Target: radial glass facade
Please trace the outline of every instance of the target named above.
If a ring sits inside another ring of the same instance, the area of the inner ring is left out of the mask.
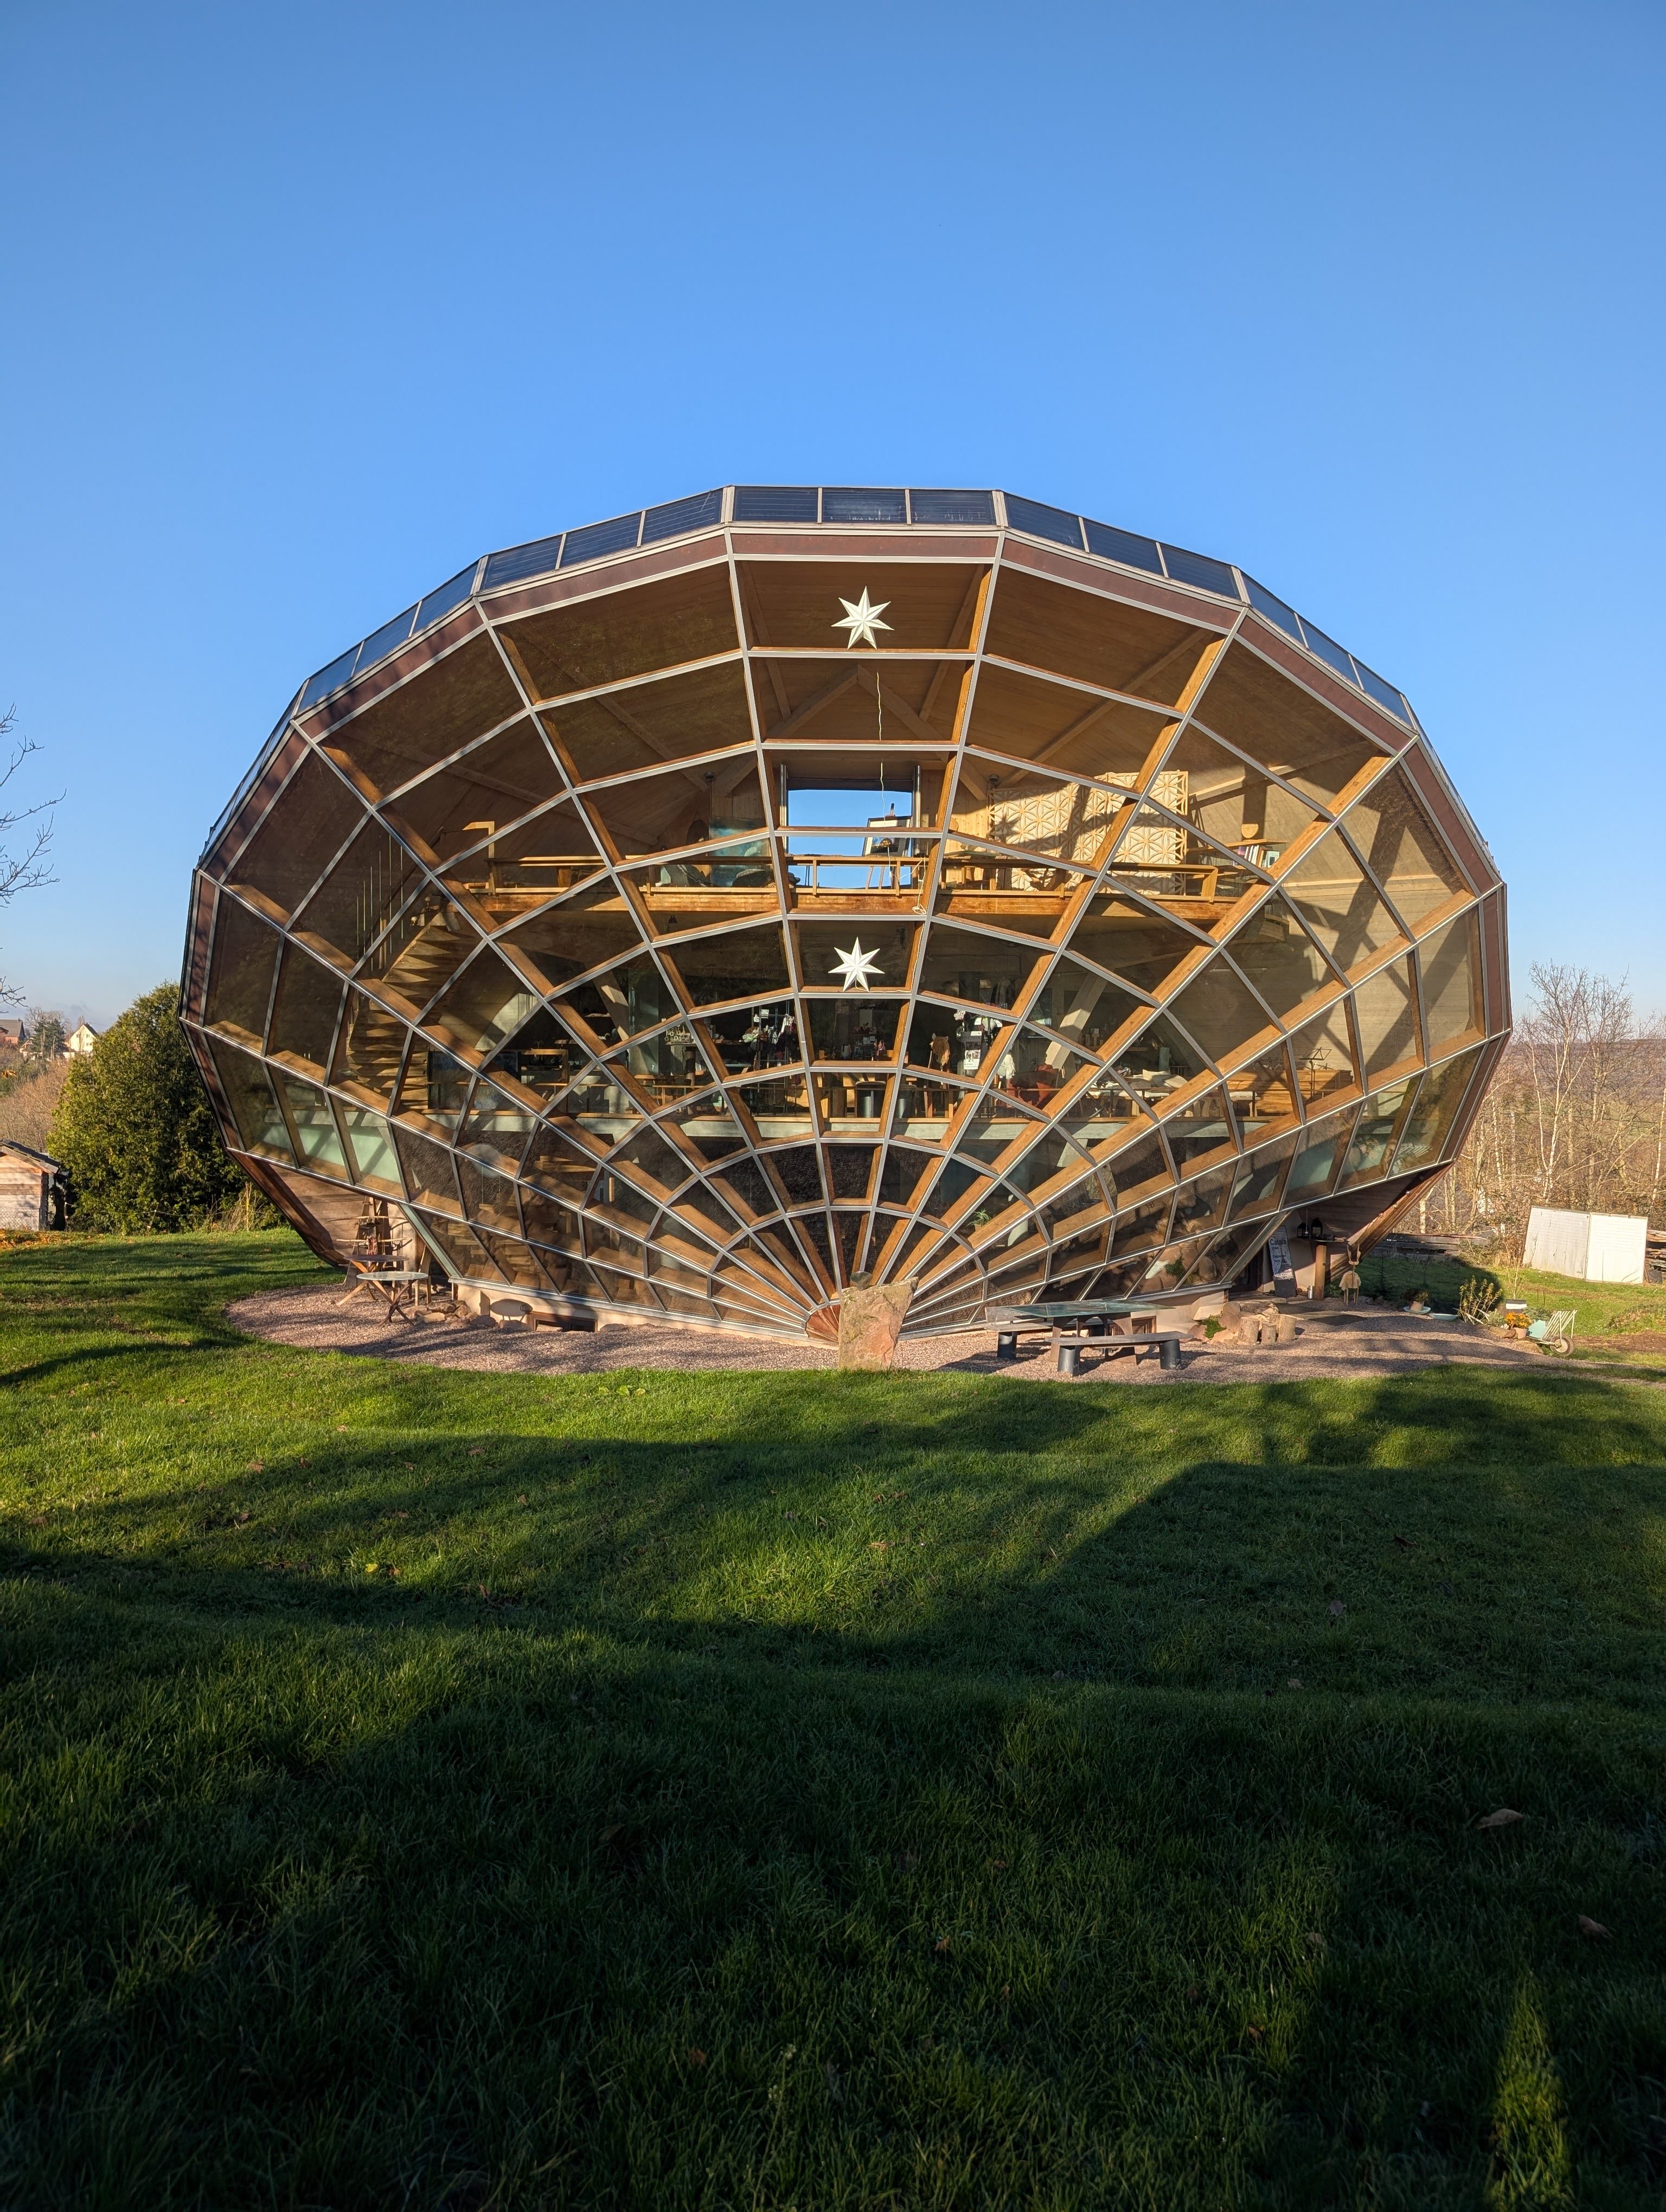
[[[854,1275],[911,1282],[910,1332],[967,1326],[992,1302],[1189,1289],[1239,1276],[1280,1222],[1321,1213],[1334,1234],[1361,1234],[1439,1170],[1460,1144],[1508,1030],[1503,886],[1400,692],[1231,565],[999,492],[848,487],[729,487],[487,556],[303,684],[209,841],[192,887],[183,1015],[230,1146],[322,1255],[371,1251],[561,1312],[623,1310],[767,1333],[823,1332]]]

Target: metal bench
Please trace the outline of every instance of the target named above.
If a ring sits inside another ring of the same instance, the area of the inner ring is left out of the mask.
[[[1124,1351],[1132,1352],[1136,1360],[1150,1347],[1158,1349],[1160,1366],[1167,1371],[1182,1369],[1181,1346],[1185,1333],[1180,1330],[1152,1330],[1127,1334],[1070,1334],[1056,1329],[1052,1339],[1057,1352],[1057,1371],[1061,1376],[1075,1377],[1080,1374],[1080,1360],[1083,1351],[1100,1351],[1109,1358]]]
[[[1113,1333],[1112,1322],[1125,1322],[1127,1334],[1148,1330],[1159,1310],[1156,1306],[1125,1301],[1099,1301],[990,1309],[985,1316],[986,1324],[996,1331],[996,1358],[1015,1360],[1019,1334],[1055,1336],[1061,1327],[1073,1326],[1075,1333],[1097,1339]]]

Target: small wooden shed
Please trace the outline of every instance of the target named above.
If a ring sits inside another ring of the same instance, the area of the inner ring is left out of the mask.
[[[63,1228],[65,1218],[65,1170],[61,1163],[15,1139],[0,1140],[0,1230],[36,1231]]]

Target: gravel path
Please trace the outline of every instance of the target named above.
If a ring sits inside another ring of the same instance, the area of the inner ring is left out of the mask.
[[[362,1297],[343,1307],[341,1285],[332,1284],[257,1294],[228,1309],[234,1324],[251,1335],[304,1349],[343,1352],[398,1361],[491,1371],[580,1374],[634,1367],[704,1372],[824,1370],[836,1364],[833,1348],[810,1341],[733,1336],[664,1322],[605,1323],[592,1334],[550,1329],[501,1329],[488,1321],[443,1318],[390,1322]],[[1456,1361],[1509,1367],[1530,1367],[1545,1355],[1448,1316],[1413,1317],[1369,1304],[1346,1310],[1334,1304],[1315,1311],[1296,1306],[1296,1340],[1260,1349],[1187,1344],[1183,1349],[1183,1377],[1191,1381],[1229,1382],[1394,1375]],[[903,1370],[1017,1375],[1027,1380],[1056,1380],[1043,1339],[1026,1340],[1018,1362],[995,1360],[994,1332],[968,1331],[954,1336],[903,1343],[897,1364]],[[1146,1385],[1183,1379],[1163,1372],[1155,1359],[1088,1356],[1080,1381]]]

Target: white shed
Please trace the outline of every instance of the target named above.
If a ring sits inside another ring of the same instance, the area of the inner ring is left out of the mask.
[[[1585,1280],[1643,1284],[1646,1276],[1647,1217],[1625,1217],[1534,1206],[1530,1211],[1523,1260],[1529,1267]]]

